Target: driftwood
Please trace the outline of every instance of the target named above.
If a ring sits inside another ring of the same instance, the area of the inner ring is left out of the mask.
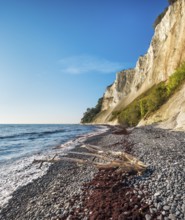
[[[142,162],[140,161],[135,157],[127,153],[119,151],[109,151],[105,150],[98,146],[86,144],[81,146],[82,148],[86,148],[90,153],[82,152],[77,152],[73,151],[68,153],[69,155],[72,154],[86,156],[90,157],[90,159],[82,159],[66,157],[58,157],[57,153],[53,158],[50,159],[34,160],[33,163],[40,163],[39,169],[40,168],[41,168],[44,162],[53,163],[57,162],[58,161],[65,161],[74,162],[80,164],[86,164],[93,165],[100,169],[109,169],[113,168],[118,169],[125,172],[129,172],[134,171],[140,174],[141,173],[145,170],[147,166]],[[97,158],[102,162],[96,162],[95,159]]]

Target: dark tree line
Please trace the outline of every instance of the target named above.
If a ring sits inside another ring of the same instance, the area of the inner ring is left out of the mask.
[[[81,123],[91,123],[95,117],[101,110],[103,98],[100,98],[98,101],[97,105],[93,108],[87,108],[86,112],[84,114],[82,120],[81,118]]]
[[[168,0],[169,4],[172,4],[176,2],[178,0]]]

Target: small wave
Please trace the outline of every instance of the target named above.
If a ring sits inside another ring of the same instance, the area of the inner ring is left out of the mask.
[[[70,150],[74,148],[75,146],[83,144],[86,139],[91,136],[99,134],[105,131],[107,129],[103,127],[97,127],[97,129],[92,129],[91,132],[85,133],[81,133],[78,137],[75,135],[72,137],[68,136],[64,143],[57,147],[49,148],[48,149],[44,148],[44,150],[36,153],[32,151],[30,155],[22,155],[20,154],[18,158],[11,158],[15,156],[11,154],[9,155],[4,155],[2,159],[6,159],[4,162],[0,163],[0,177],[1,175],[0,182],[0,209],[6,204],[11,197],[13,192],[19,188],[27,184],[35,179],[39,178],[45,174],[49,168],[50,164],[46,163],[43,164],[42,169],[38,169],[39,164],[33,164],[33,160],[36,159],[52,158],[56,154],[60,156],[64,155]],[[42,132],[38,133],[44,135],[55,133],[64,132],[70,131],[66,129],[59,129],[48,131]],[[39,134],[33,131],[32,133],[27,133],[19,134],[19,136],[24,135],[30,135]],[[22,151],[25,148],[23,147],[19,149]],[[75,133],[78,128],[73,129]],[[13,145],[12,149],[17,146]]]
[[[24,137],[28,136],[32,136],[37,135],[35,136],[40,137],[42,136],[51,134],[60,133],[66,132],[66,130],[64,129],[59,129],[57,130],[46,131],[38,132],[32,132],[22,133],[11,135],[4,136],[0,136],[0,140],[5,139],[11,139],[21,137],[21,138]]]

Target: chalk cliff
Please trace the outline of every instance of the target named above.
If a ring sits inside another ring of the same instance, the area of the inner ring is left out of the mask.
[[[159,16],[155,23],[155,32],[150,44],[149,48],[147,52],[144,56],[139,57],[139,58],[134,69],[124,70],[117,73],[115,82],[111,86],[107,87],[103,99],[101,111],[94,120],[94,123],[117,123],[117,118],[111,119],[112,113],[113,112],[124,108],[136,98],[155,84],[158,84],[159,82],[168,80],[169,77],[180,64],[185,61],[185,0],[178,0],[174,1],[170,1],[171,3],[167,9]]]

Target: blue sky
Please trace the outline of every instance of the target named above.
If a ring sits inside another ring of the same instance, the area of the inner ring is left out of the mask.
[[[152,25],[155,19],[164,9],[167,5],[167,0],[150,1],[142,0],[41,0],[0,0],[0,123],[78,123],[83,114],[87,108],[95,106],[97,101],[103,94],[107,86],[114,81],[116,72],[134,66],[139,56],[144,54],[148,48],[152,36],[154,31]]]

